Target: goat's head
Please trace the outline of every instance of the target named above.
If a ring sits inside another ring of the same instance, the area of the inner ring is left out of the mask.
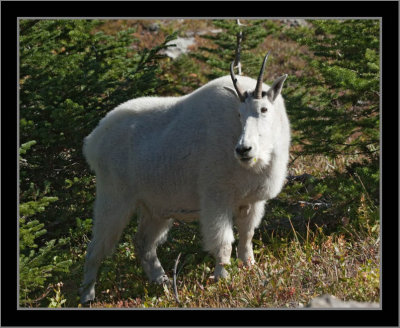
[[[272,148],[273,132],[280,122],[275,120],[279,117],[275,112],[276,110],[275,102],[281,91],[284,82],[287,77],[286,74],[276,79],[268,90],[263,90],[263,78],[265,65],[268,58],[269,52],[264,58],[254,91],[250,90],[244,90],[240,85],[233,71],[233,62],[231,63],[230,70],[231,76],[235,90],[228,87],[225,88],[236,94],[240,101],[238,112],[242,127],[242,132],[234,151],[235,157],[239,160],[240,164],[246,167],[261,167],[269,163]]]

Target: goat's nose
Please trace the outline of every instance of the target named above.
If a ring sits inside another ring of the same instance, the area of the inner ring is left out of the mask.
[[[243,156],[244,156],[249,153],[252,148],[253,147],[248,147],[241,145],[243,146],[237,146],[235,150],[236,151],[238,155]]]

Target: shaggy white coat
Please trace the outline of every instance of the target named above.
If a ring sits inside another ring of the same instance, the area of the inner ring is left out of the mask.
[[[204,246],[216,259],[215,278],[225,277],[227,273],[222,265],[229,263],[234,237],[232,227],[233,223],[237,224],[239,235],[238,254],[243,263],[252,264],[254,260],[251,239],[264,213],[265,202],[279,194],[285,179],[289,152],[290,130],[284,103],[280,93],[284,79],[275,81],[268,97],[257,100],[249,96],[243,104],[231,90],[232,82],[230,75],[212,81],[188,95],[180,97],[145,97],[125,102],[107,114],[92,133],[85,139],[83,151],[88,162],[96,174],[97,191],[94,212],[93,240],[89,243],[85,266],[85,274],[81,292],[82,303],[95,298],[94,287],[97,272],[103,258],[111,253],[121,234],[134,212],[139,214],[140,220],[136,240],[137,250],[149,279],[160,283],[168,280],[157,257],[156,247],[164,241],[173,219],[186,220],[200,219]],[[250,147],[252,159],[249,163],[240,161],[235,150],[238,145]],[[255,88],[256,80],[238,75],[238,80],[244,89],[250,92]],[[268,111],[262,114],[259,109],[266,106]],[[263,91],[271,89],[263,83]]]

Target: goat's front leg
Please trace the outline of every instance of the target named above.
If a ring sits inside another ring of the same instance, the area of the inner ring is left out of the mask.
[[[252,245],[252,239],[254,235],[254,230],[259,224],[264,214],[265,201],[262,201],[251,204],[243,205],[239,207],[236,217],[236,224],[238,228],[239,235],[238,252],[238,256],[241,261],[246,265],[252,265],[255,263]]]
[[[200,218],[204,249],[209,252],[215,257],[216,263],[214,274],[215,279],[224,278],[228,277],[228,273],[224,267],[225,265],[230,264],[230,260],[232,248],[232,244],[234,239],[232,224],[232,211],[229,203],[221,199],[215,199],[208,198],[202,202],[201,218]]]

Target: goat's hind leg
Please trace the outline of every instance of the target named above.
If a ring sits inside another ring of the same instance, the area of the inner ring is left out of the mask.
[[[157,256],[157,246],[163,243],[166,239],[168,231],[173,221],[172,219],[164,219],[152,216],[147,209],[141,208],[138,229],[136,236],[135,235],[137,252],[142,264],[144,270],[150,281],[161,284],[170,282]]]
[[[92,301],[95,297],[95,283],[98,270],[103,259],[112,253],[116,244],[118,241],[132,214],[133,210],[131,203],[121,198],[113,197],[98,186],[94,211],[94,221],[92,239],[88,246],[84,268],[84,277],[82,285],[80,289],[81,301],[82,304]]]

